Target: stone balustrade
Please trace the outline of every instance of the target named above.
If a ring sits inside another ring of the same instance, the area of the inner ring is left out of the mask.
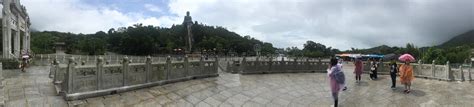
[[[131,63],[145,63],[146,61],[146,57],[144,56],[137,56],[117,55],[66,55],[46,54],[38,54],[34,56],[34,59],[33,64],[36,65],[50,65],[54,61],[58,61],[58,63],[66,64],[69,57],[74,57],[76,62],[77,63],[81,65],[95,65],[97,62],[96,58],[97,59],[98,57],[102,57],[105,64],[119,64],[122,62],[122,58],[124,57],[128,57]],[[167,58],[168,57],[161,56],[157,56],[155,57],[151,57],[152,61],[155,62],[165,62]],[[171,57],[171,61],[183,61],[184,57]],[[198,61],[201,59],[198,57],[188,57],[188,60],[193,61]]]
[[[282,60],[277,60],[273,61],[274,59],[275,58],[270,58],[267,60],[262,60],[258,57],[255,58],[255,60],[246,60],[249,59],[245,57],[240,61],[232,61],[227,63],[227,71],[232,73],[249,74],[270,73],[289,73],[310,72],[326,72],[328,65],[329,67],[329,62],[324,62],[319,59],[318,61],[310,59],[302,59],[304,60],[293,59],[293,61],[285,61],[282,57]]]
[[[76,63],[76,58],[70,57],[67,64],[59,64],[57,60],[52,64],[50,77],[53,77],[53,81],[59,94],[63,96],[67,100],[74,100],[106,95],[111,94],[148,87],[193,79],[218,76],[218,61],[217,57],[212,61],[200,59],[199,61],[189,61],[188,57],[184,57],[183,61],[179,62],[172,62],[171,57],[167,57],[166,62],[152,62],[151,57],[147,57],[145,63],[132,63],[128,57],[124,57],[121,64],[104,64],[104,60],[103,57],[98,57],[95,65],[81,65]]]
[[[436,65],[434,60],[431,64],[424,64],[420,62],[416,63],[411,63],[414,69],[414,73],[415,77],[431,79],[445,80],[448,81],[464,81],[468,80],[471,81],[473,80],[471,75],[472,71],[472,63],[459,65],[459,66],[452,67],[449,62],[449,61],[444,65]],[[384,63],[380,63],[378,69],[378,74],[389,74],[390,69],[389,65],[390,64],[386,62]],[[365,73],[370,71],[370,63],[365,63],[364,68]],[[397,63],[399,67],[403,63]]]

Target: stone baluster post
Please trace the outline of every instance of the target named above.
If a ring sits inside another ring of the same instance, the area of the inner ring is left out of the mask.
[[[3,81],[4,77],[3,79],[3,65],[1,61],[0,64],[0,82]]]
[[[151,82],[152,76],[151,72],[152,74],[152,60],[151,56],[147,56],[146,59],[146,79],[147,83]]]
[[[166,73],[166,80],[169,80],[169,74],[171,71],[171,56],[167,56],[166,59],[166,66],[165,64],[166,68],[165,66],[166,70],[164,71],[166,71],[165,75]]]
[[[227,62],[226,71],[227,72],[229,72],[231,70],[231,66],[229,61],[225,61]]]
[[[431,69],[432,75],[431,75],[434,79],[435,77],[435,60],[433,60],[431,65]]]
[[[465,81],[464,73],[463,69],[463,65],[462,64],[458,67],[460,68],[461,77],[461,81]]]
[[[97,59],[97,56],[95,54],[93,60],[91,61],[96,61],[94,59]]]
[[[192,72],[190,68],[189,67],[189,59],[187,55],[185,55],[184,58],[184,65],[185,71],[184,75],[186,75],[183,77],[187,77],[189,79],[193,78],[191,77],[193,76],[189,74],[192,74],[189,72]]]
[[[306,62],[304,63],[304,67],[305,66],[303,70],[305,70],[312,71],[311,67],[310,60],[309,58],[306,58]]]
[[[297,69],[298,65],[298,61],[297,63],[298,57],[297,57],[293,60],[293,64],[291,69],[288,70],[297,70],[298,68]]]
[[[270,59],[269,59],[267,71],[271,72],[269,71],[273,70],[273,57],[274,56],[270,55]]]
[[[470,62],[468,72],[469,80],[472,81],[471,71],[472,67],[472,63],[473,64],[471,60]]]
[[[451,69],[449,65],[450,65],[449,61],[447,61],[445,67],[446,65],[446,76],[448,77],[446,77],[448,81],[451,81],[452,79],[452,73]]]
[[[260,56],[256,56],[256,59],[254,63],[255,69],[258,70],[259,69],[261,64],[259,63],[261,63],[260,60]],[[262,62],[266,61],[265,60],[264,57]],[[263,65],[263,64],[262,63],[262,65]]]
[[[89,58],[88,54],[85,59],[85,62],[88,62]]]
[[[74,77],[73,79],[75,72],[75,66],[76,66],[75,62],[74,57],[70,57],[68,63],[66,75],[64,81],[65,79],[64,84],[65,82],[65,87],[63,87],[66,91],[66,93],[73,93],[74,91],[73,85]]]
[[[97,70],[97,82],[96,80],[97,84],[97,90],[103,89],[103,84],[102,80],[103,82],[104,69],[103,64],[104,66],[103,61],[104,60],[103,57],[99,57],[97,60],[96,64]]]
[[[79,55],[78,61],[82,61],[81,55],[80,57]]]
[[[324,65],[322,63],[321,58],[318,58],[317,69],[318,70],[323,70],[324,72]]]
[[[217,74],[219,70],[219,59],[218,55],[215,55],[215,63],[214,61],[215,70],[212,75]]]
[[[420,71],[415,71],[413,72],[417,75],[420,75],[422,71],[422,66],[423,64],[421,60],[419,60],[418,63],[417,70],[418,70]],[[399,67],[399,66],[398,65],[398,67]],[[415,67],[415,69],[416,69],[416,68]]]
[[[129,60],[127,56],[125,56],[122,61],[123,79],[122,86],[127,86],[128,84],[128,79],[129,65]]]
[[[238,72],[244,72],[246,64],[246,56],[243,56],[243,58],[241,62],[241,65],[240,70],[242,70]]]
[[[53,83],[56,84],[58,83],[58,79],[61,71],[59,71],[59,61],[55,60],[53,62],[54,67],[53,65],[54,68],[51,68],[55,70],[54,71],[52,75],[53,75]],[[64,75],[63,73],[62,75]],[[64,82],[63,80],[62,82]]]
[[[62,58],[62,61],[65,62],[66,62],[66,58],[65,54]]]
[[[199,58],[199,63],[200,71],[193,71],[195,72],[199,72],[196,74],[201,75],[205,74],[206,71],[204,69],[204,63],[205,65],[204,60],[204,56],[201,55]]]

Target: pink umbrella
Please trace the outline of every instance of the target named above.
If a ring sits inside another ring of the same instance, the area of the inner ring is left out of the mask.
[[[415,60],[415,59],[412,55],[408,54],[405,54],[401,55],[398,59],[403,62],[408,62],[406,61],[410,62],[414,62]]]

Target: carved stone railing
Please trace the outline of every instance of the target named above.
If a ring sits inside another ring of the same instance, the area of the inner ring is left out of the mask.
[[[424,64],[420,62],[416,63],[411,63],[414,69],[414,73],[415,77],[431,79],[443,80],[450,81],[468,81],[466,80],[472,81],[472,63],[459,65],[454,67],[450,66],[449,60],[445,65],[436,65],[434,60],[431,64]],[[381,63],[379,64],[378,73],[381,74],[389,74],[389,63]],[[364,69],[367,70],[368,65],[364,65]],[[399,67],[403,63],[397,63]]]
[[[226,68],[227,71],[232,73],[249,74],[270,73],[288,73],[309,72],[327,72],[326,70],[329,64],[329,62],[323,62],[320,60],[317,61],[308,59],[302,60],[293,59],[293,61],[286,61],[283,59],[279,61],[273,61],[273,58],[268,58],[270,59],[261,61],[258,57],[253,61],[248,61],[245,57],[240,61],[236,61],[228,62],[227,69]]]
[[[53,77],[53,81],[59,94],[63,96],[67,100],[74,100],[106,95],[111,94],[148,87],[199,78],[211,77],[218,76],[218,59],[205,61],[202,58],[198,61],[189,61],[186,56],[183,61],[179,62],[172,62],[170,57],[166,58],[166,62],[152,62],[150,57],[146,58],[146,63],[130,63],[130,59],[128,57],[124,57],[121,64],[104,64],[103,57],[98,57],[96,65],[78,65],[75,61],[75,57],[70,57],[67,65],[55,63],[52,64],[50,77],[51,75]]]
[[[33,57],[34,61],[33,62],[34,65],[49,65],[56,61],[61,64],[67,64],[68,60],[69,57],[73,57],[75,58],[75,62],[79,64],[80,65],[95,65],[97,62],[96,58],[97,59],[98,57],[102,57],[105,64],[119,64],[122,62],[122,58],[126,56],[127,55],[68,55],[70,54],[66,55],[46,54],[38,54]],[[146,57],[144,56],[127,56],[129,59],[131,63],[145,63],[146,61]],[[159,57],[155,56],[156,57],[150,57],[152,58],[152,62],[165,62],[167,58],[167,57],[163,56]],[[171,61],[183,61],[184,57],[171,57]],[[193,61],[198,61],[201,59],[198,57],[188,57],[188,60]]]

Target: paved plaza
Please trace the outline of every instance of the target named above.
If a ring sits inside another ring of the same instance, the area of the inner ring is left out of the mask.
[[[47,107],[51,106],[58,107],[69,106],[102,107],[158,107],[162,106],[169,107],[190,107],[194,106],[203,107],[221,106],[224,107],[258,107],[262,106],[273,107],[285,106],[294,107],[304,106],[329,107],[333,103],[328,85],[327,75],[323,73],[268,74],[246,75],[232,74],[221,72],[219,77],[201,79],[175,83],[106,96],[73,101],[65,101],[60,96],[56,96],[53,84],[51,79],[47,77],[49,69],[47,66],[35,66],[28,68],[27,73],[20,73],[19,70],[4,70],[3,92],[0,92],[7,107]],[[359,84],[355,83],[352,72],[353,66],[345,64],[344,69],[348,79],[347,83],[348,90],[341,93],[340,98],[340,106],[345,107],[390,106],[403,107],[419,106],[423,107],[442,106],[474,106],[474,83],[466,82],[449,82],[417,78],[413,84],[413,91],[409,94],[402,93],[403,87],[399,84],[395,90],[390,89],[390,80],[389,76],[383,75],[379,80],[373,81],[368,79],[368,75],[363,75],[363,81]]]

